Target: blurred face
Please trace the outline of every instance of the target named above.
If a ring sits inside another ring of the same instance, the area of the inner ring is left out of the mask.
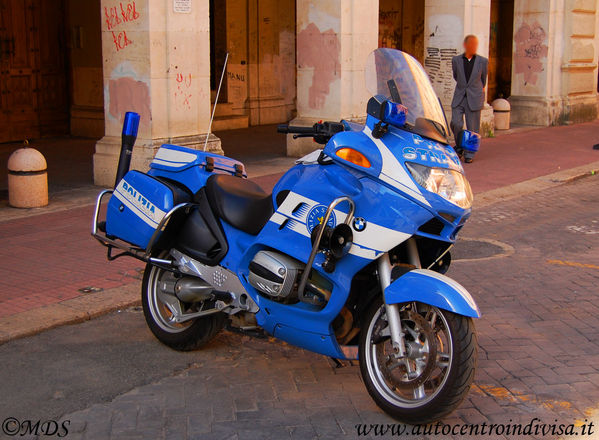
[[[464,49],[465,53],[467,56],[471,56],[477,53],[478,45],[478,39],[475,37],[469,37],[464,43]]]

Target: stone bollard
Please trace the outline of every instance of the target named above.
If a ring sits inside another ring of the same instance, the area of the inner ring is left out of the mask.
[[[35,149],[27,147],[27,141],[25,147],[17,150],[10,155],[8,162],[8,172],[9,204],[14,207],[19,208],[33,208],[46,206],[48,202],[47,164],[43,155]]]
[[[509,101],[499,98],[494,100],[491,104],[493,108],[495,129],[502,130],[506,130],[510,128],[510,119],[511,107]]]

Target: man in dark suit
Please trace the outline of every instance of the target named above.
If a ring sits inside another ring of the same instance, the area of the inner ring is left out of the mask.
[[[476,54],[478,47],[478,38],[473,35],[467,35],[463,41],[464,50],[463,54],[453,57],[452,62],[453,77],[456,82],[452,103],[452,109],[451,128],[456,140],[458,135],[463,129],[463,120],[465,115],[467,129],[479,133],[480,127],[481,111],[484,105],[488,66],[488,59]],[[465,152],[465,160],[468,163],[472,162],[472,155]]]

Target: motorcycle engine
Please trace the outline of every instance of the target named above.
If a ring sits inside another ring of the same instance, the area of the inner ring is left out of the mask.
[[[304,266],[301,262],[281,253],[263,250],[258,252],[250,263],[249,268],[249,276],[248,280],[251,285],[259,291],[277,299],[284,299],[297,297],[297,283]]]

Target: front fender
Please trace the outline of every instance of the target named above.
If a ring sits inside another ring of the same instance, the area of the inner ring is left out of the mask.
[[[451,278],[428,269],[414,269],[401,276],[389,285],[384,292],[384,297],[387,304],[405,303],[415,301],[427,304],[465,316],[475,318],[481,317],[480,312],[473,298],[465,288]]]

